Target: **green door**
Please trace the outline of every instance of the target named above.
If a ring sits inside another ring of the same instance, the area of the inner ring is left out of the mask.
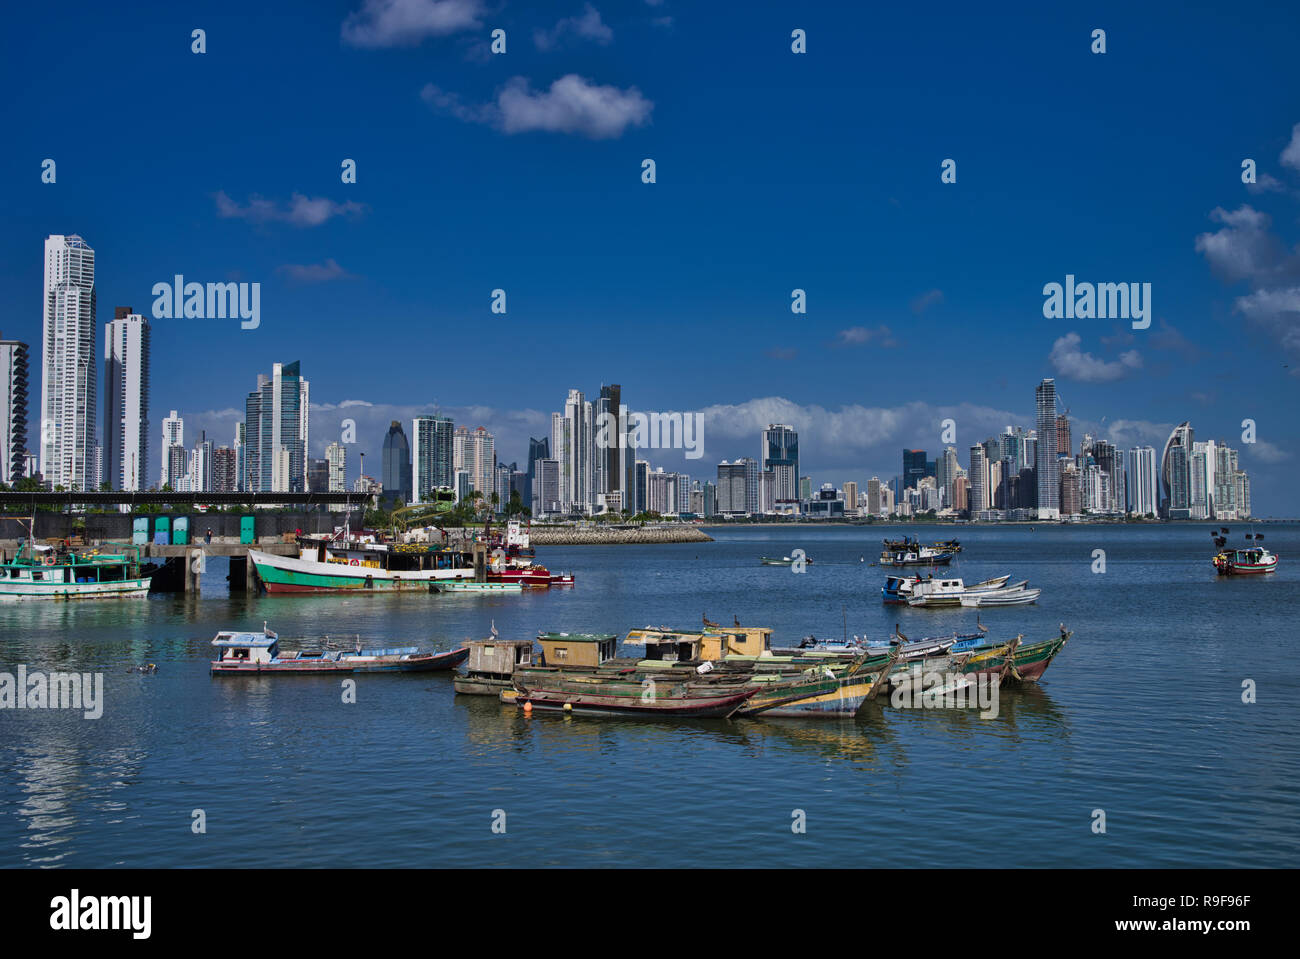
[[[243,516],[240,521],[240,544],[255,544],[255,517],[251,516]]]
[[[133,527],[132,544],[137,546],[146,545],[149,540],[149,521],[147,517],[136,517],[133,521]]]
[[[178,545],[186,545],[189,541],[189,517],[177,517],[173,524],[173,530],[172,543]]]
[[[154,530],[154,544],[167,545],[170,543],[170,518],[165,516],[155,517]]]

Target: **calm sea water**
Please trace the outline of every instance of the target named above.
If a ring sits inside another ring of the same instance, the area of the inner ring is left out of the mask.
[[[633,625],[696,625],[702,618],[772,625],[780,643],[845,632],[885,638],[895,622],[912,638],[972,626],[973,611],[902,610],[879,603],[884,571],[870,565],[888,528],[718,531],[715,544],[542,549],[544,562],[577,573],[577,587],[510,596],[274,597],[226,593],[224,561],[211,562],[201,597],[158,596],[142,602],[0,606],[0,667],[104,672],[107,704],[97,722],[65,711],[0,711],[0,865],[83,867],[466,866],[1294,866],[1300,858],[1297,614],[1300,610],[1300,527],[1261,527],[1282,561],[1279,573],[1259,580],[1216,577],[1207,526],[1150,527],[934,529],[932,539],[957,534],[966,546],[954,571],[971,581],[1007,572],[1045,590],[1037,606],[982,611],[994,635],[1047,638],[1064,622],[1075,634],[1038,687],[1002,695],[1000,715],[881,708],[860,720],[757,720],[654,723],[520,713],[489,698],[454,696],[449,675],[357,676],[358,702],[344,705],[338,678],[210,678],[210,638],[220,628],[272,626],[284,637],[358,634],[374,644],[423,643],[442,648],[497,627],[503,637],[530,637],[540,629],[625,631]],[[758,558],[799,548],[815,560],[805,574],[758,565]],[[1258,703],[1241,703],[1246,679],[1258,684]],[[157,662],[157,674],[129,673],[129,665]],[[1106,572],[1092,572],[1095,549],[1106,551]],[[1106,812],[1106,834],[1091,831],[1097,809]],[[505,811],[505,834],[492,832],[494,810]],[[202,809],[207,833],[192,832],[192,814]],[[795,809],[806,816],[806,833],[791,831]]]

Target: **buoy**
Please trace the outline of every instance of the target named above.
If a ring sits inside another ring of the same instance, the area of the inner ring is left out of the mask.
[[[530,701],[525,701],[523,705],[523,710],[526,714],[531,713],[533,707]]]
[[[566,701],[563,706],[563,710],[566,712],[572,712],[572,704]]]

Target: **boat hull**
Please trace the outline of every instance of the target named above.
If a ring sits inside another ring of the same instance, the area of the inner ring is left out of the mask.
[[[0,602],[47,601],[67,601],[147,598],[150,588],[150,580],[146,578],[136,578],[121,581],[104,583],[72,583],[0,582]]]
[[[563,690],[533,689],[520,690],[514,702],[519,706],[531,705],[534,709],[569,711],[578,714],[608,715],[642,719],[679,718],[723,718],[729,716],[758,691],[751,686],[739,691],[728,691],[719,695],[672,698],[662,696],[647,698],[635,690],[623,695],[614,694],[610,695],[597,691],[581,693]]]
[[[466,676],[456,676],[453,682],[454,689],[457,694],[488,696],[500,696],[504,690],[515,691],[511,679],[501,677],[468,675]]]
[[[249,557],[268,593],[279,594],[364,591],[371,592],[428,591],[430,584],[444,581],[472,579],[472,569],[446,569],[394,572],[376,568],[306,560],[296,557],[285,557],[249,550]]]
[[[453,669],[469,657],[468,647],[462,647],[452,651],[399,658],[379,657],[373,660],[344,659],[327,661],[319,659],[274,661],[262,663],[219,661],[211,663],[211,674],[224,676],[281,674],[306,675],[441,671]]]

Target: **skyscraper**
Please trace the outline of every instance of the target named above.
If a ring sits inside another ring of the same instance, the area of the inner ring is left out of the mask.
[[[775,475],[775,506],[778,511],[796,508],[799,497],[799,444],[797,432],[787,425],[771,424],[762,432],[760,465],[763,472],[770,471]]]
[[[161,451],[162,458],[159,489],[170,485],[173,490],[177,489],[171,470],[173,457],[171,451],[174,446],[184,448],[184,424],[183,419],[176,410],[171,410],[170,415],[162,421],[162,431],[163,437]]]
[[[1187,518],[1187,513],[1190,509],[1190,459],[1195,433],[1186,420],[1174,428],[1166,442],[1161,458],[1160,478],[1161,500],[1160,512],[1166,518],[1174,516],[1173,510],[1181,511],[1176,518]]]
[[[257,390],[249,394],[246,401],[245,434],[245,490],[251,492],[304,492],[306,488],[306,465],[309,425],[309,383],[301,377],[300,362],[286,364],[274,363],[271,377],[259,373]]]
[[[452,488],[455,468],[454,447],[454,424],[450,418],[437,415],[426,415],[413,418],[411,461],[413,502],[421,503],[428,501],[432,490],[442,487]]]
[[[470,487],[482,493],[484,500],[489,502],[495,487],[496,458],[493,435],[480,426],[473,431],[462,425],[452,432],[453,472],[464,471],[469,475]]]
[[[19,341],[0,338],[0,483],[10,484],[26,475],[26,463],[28,416],[28,387],[29,365],[28,344]]]
[[[904,489],[915,488],[920,480],[927,475],[927,455],[925,450],[919,450],[903,449],[903,470],[901,480]]]
[[[212,455],[212,491],[217,492],[235,492],[237,479],[237,460],[236,451],[230,447],[221,446],[214,449]]]
[[[326,458],[328,465],[328,492],[344,492],[346,488],[346,447],[339,443],[335,442],[326,447]]]
[[[400,422],[395,420],[390,422],[390,426],[383,443],[382,448],[381,480],[384,498],[405,504],[411,501],[411,491],[412,475],[410,445]]]
[[[550,442],[548,437],[536,438],[530,437],[528,455],[526,465],[526,484],[523,497],[524,505],[531,505],[534,500],[534,484],[536,480],[536,464],[539,460],[550,459]]]
[[[1128,466],[1126,472],[1126,510],[1139,516],[1156,515],[1158,510],[1155,450],[1151,447],[1136,447],[1128,451]]]
[[[41,473],[52,486],[88,490],[93,484],[96,414],[96,301],[94,252],[79,235],[51,235],[45,240],[42,367]]]
[[[977,444],[970,447],[969,472],[969,500],[968,509],[973,513],[990,509],[988,469],[987,451],[984,445]]]
[[[1054,440],[1058,437],[1057,428],[1056,393],[1054,379],[1044,378],[1036,389],[1037,433],[1040,440],[1037,444],[1036,457],[1038,519],[1057,519],[1060,515],[1060,481],[1057,444]]]
[[[116,307],[114,319],[106,325],[104,352],[105,401],[103,438],[105,479],[115,489],[130,491],[143,489],[147,484],[149,424],[150,350],[150,325],[145,317],[134,312],[131,307]]]

